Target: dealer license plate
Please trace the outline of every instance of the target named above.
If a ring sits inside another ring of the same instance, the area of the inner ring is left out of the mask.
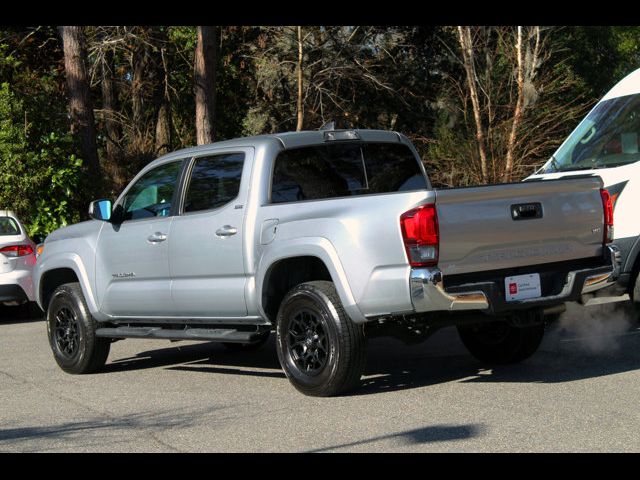
[[[536,273],[530,274],[508,277],[505,278],[505,285],[506,301],[515,301],[541,297],[541,287],[539,274]]]

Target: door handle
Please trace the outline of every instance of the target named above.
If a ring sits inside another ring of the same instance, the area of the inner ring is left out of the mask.
[[[217,230],[215,234],[220,237],[225,237],[235,235],[237,232],[237,228],[234,227],[229,225],[225,225]]]
[[[155,233],[149,236],[147,240],[151,243],[159,243],[164,241],[167,239],[167,235],[161,232],[155,232]]]

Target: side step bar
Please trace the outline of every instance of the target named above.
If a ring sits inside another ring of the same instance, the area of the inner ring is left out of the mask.
[[[124,327],[106,328],[98,328],[96,331],[96,337],[115,338],[143,338],[173,340],[197,340],[214,341],[234,343],[253,343],[259,341],[263,331],[240,331],[233,329],[213,329],[201,328],[169,329],[158,327]]]

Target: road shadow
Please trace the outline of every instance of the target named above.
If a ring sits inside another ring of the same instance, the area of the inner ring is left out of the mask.
[[[123,415],[114,418],[102,416],[81,421],[62,422],[58,424],[30,426],[11,428],[0,428],[0,451],[7,451],[8,446],[12,450],[41,452],[49,450],[57,450],[71,447],[75,450],[74,445],[79,445],[83,448],[93,448],[97,451],[103,451],[125,441],[122,437],[123,433],[142,430],[149,434],[144,441],[154,440],[166,450],[176,451],[177,449],[162,441],[156,434],[168,429],[188,428],[201,422],[203,417],[209,418],[213,415],[220,421],[225,421],[231,418],[229,413],[224,412],[232,407],[209,407],[205,409],[173,409],[169,411]]]
[[[597,352],[589,350],[589,337],[577,338],[575,332],[564,331],[556,324],[549,327],[539,350],[530,358],[518,364],[492,367],[481,363],[469,354],[460,340],[456,328],[446,328],[438,332],[423,344],[409,347],[391,338],[376,338],[368,342],[367,363],[361,386],[349,395],[354,396],[378,394],[391,391],[420,388],[448,382],[478,382],[561,383],[616,374],[640,369],[640,325],[636,323],[626,330],[613,335],[607,349]],[[239,375],[286,379],[277,359],[274,334],[264,346],[254,352],[238,352],[229,350],[216,342],[180,345],[145,351],[128,358],[114,358],[104,367],[103,372],[118,372],[163,367],[173,370],[215,374]],[[591,336],[606,335],[601,331],[594,331]]]
[[[105,373],[119,371],[127,371],[163,367],[168,367],[169,370],[224,374],[242,375],[277,378],[285,378],[278,361],[276,353],[274,335],[268,342],[256,351],[235,351],[228,349],[219,343],[209,342],[181,345],[145,351],[128,358],[116,358],[109,361],[101,371]]]
[[[362,385],[353,395],[362,395],[424,387],[447,382],[544,383],[561,383],[616,374],[640,369],[640,329],[637,325],[625,332],[615,336],[615,342],[611,342],[609,350],[595,351],[588,348],[589,344],[585,338],[578,338],[555,325],[550,327],[540,348],[532,357],[518,364],[501,366],[484,365],[468,353],[453,328],[444,329],[422,345],[406,347],[391,339],[382,339],[370,342],[367,365]]]
[[[311,450],[306,453],[314,453],[334,451],[342,449],[372,444],[381,441],[398,439],[405,445],[416,445],[430,443],[454,441],[463,440],[480,436],[485,430],[482,425],[434,425],[398,433],[390,434],[338,445]]]
[[[30,305],[26,304],[17,306],[7,306],[0,303],[0,326],[7,325],[37,322],[45,320],[43,314],[35,305]]]

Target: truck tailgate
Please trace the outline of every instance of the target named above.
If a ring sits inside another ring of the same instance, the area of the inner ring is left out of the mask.
[[[439,225],[440,241],[438,266],[445,275],[519,267],[598,256],[602,253],[604,213],[600,191],[603,181],[598,177],[576,179],[518,183],[465,188],[436,190],[436,203]]]

